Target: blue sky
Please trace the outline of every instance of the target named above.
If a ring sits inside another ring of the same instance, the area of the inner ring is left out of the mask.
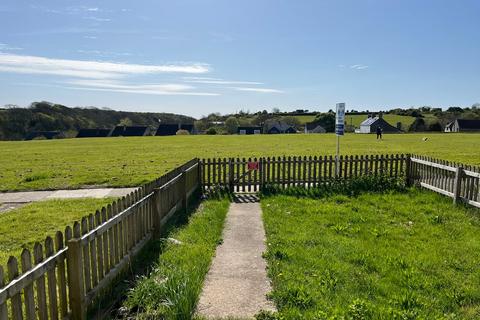
[[[305,1],[262,0],[222,1],[181,0],[169,1],[83,1],[61,0],[40,1],[2,0],[0,6],[0,104],[18,104],[25,107],[32,101],[46,100],[72,106],[108,107],[119,110],[170,112],[199,116],[214,112],[226,113],[243,110],[253,111],[277,107],[284,111],[302,108],[324,111],[334,107],[336,102],[347,102],[347,108],[376,110],[388,108],[429,105],[443,107],[472,105],[480,100],[480,1],[404,0],[363,1],[359,0]]]

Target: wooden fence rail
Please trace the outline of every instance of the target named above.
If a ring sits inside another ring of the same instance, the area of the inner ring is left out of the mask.
[[[0,265],[0,320],[13,319],[86,319],[87,311],[104,290],[109,288],[117,277],[127,269],[133,258],[151,238],[159,235],[163,224],[178,210],[185,210],[189,199],[201,186],[200,176],[201,169],[198,159],[194,159],[141,187],[135,191],[73,224],[73,229],[69,226],[62,232],[56,232],[54,239],[48,236],[43,244],[36,243],[33,249],[33,262],[31,252],[25,248],[21,255],[21,272],[16,257],[10,257],[6,271]],[[6,274],[9,278],[5,284]]]
[[[461,202],[480,208],[480,168],[475,166],[461,164],[419,155],[412,155],[410,168],[408,175],[411,183],[444,195],[452,198],[454,203]]]
[[[339,156],[339,174],[336,178],[336,162],[334,156],[294,156],[251,158],[234,158],[202,159],[202,183],[206,191],[219,186],[228,189],[233,192],[258,192],[262,186],[268,184],[283,187],[297,186],[314,187],[337,178],[346,179],[363,175],[386,175],[394,177],[401,177],[405,175],[407,156],[402,155],[371,155]]]

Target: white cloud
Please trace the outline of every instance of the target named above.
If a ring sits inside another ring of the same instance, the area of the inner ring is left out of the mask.
[[[218,78],[202,77],[183,77],[184,81],[188,83],[212,84],[217,84],[238,85],[261,85],[264,84],[260,82],[246,81],[236,81],[226,80]]]
[[[99,9],[98,7],[94,7],[90,8],[86,8],[86,11],[92,12],[96,12],[100,10]]]
[[[11,46],[5,43],[0,43],[0,52],[3,51],[14,51],[23,50],[23,48],[19,47]]]
[[[232,89],[239,91],[255,92],[262,93],[283,93],[283,91],[277,89],[267,88],[260,88],[242,87],[233,87]]]
[[[83,36],[83,38],[88,39],[94,39],[92,40],[97,39],[97,36]]]
[[[82,18],[85,18],[83,19],[91,20],[97,22],[109,22],[113,20],[109,18],[103,18],[92,16],[87,16]]]
[[[46,58],[44,57],[9,54],[0,54],[0,71],[18,73],[45,74],[97,79],[121,78],[130,75],[136,75],[174,73],[200,74],[210,72],[209,65],[199,63],[189,64],[146,65],[122,63],[77,60],[57,59]]]
[[[130,84],[118,81],[110,80],[76,80],[67,82],[67,83],[74,86],[68,86],[65,88],[74,89],[96,91],[103,91],[116,92],[140,94],[159,95],[179,95],[202,96],[218,96],[218,93],[204,92],[198,92],[193,90],[196,88],[188,85],[180,84]]]
[[[369,68],[369,66],[360,64],[354,64],[356,65],[351,65],[350,68],[352,69],[359,70],[363,70]]]

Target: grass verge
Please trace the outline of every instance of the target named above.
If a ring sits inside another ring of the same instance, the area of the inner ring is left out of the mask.
[[[229,205],[229,199],[222,200],[206,200],[201,206],[189,219],[188,223],[183,226],[171,229],[158,244],[162,249],[158,261],[153,270],[148,276],[141,277],[129,293],[124,305],[129,310],[127,317],[134,317],[140,319],[191,319],[195,311],[196,304],[202,287],[204,278],[208,270],[217,245],[221,242],[221,236],[224,222]]]
[[[271,295],[280,313],[262,318],[295,319],[480,319],[480,222],[478,210],[452,205],[449,199],[429,192],[414,190],[401,193],[361,194],[356,197],[334,195],[319,199],[299,198],[283,195],[261,199],[268,244],[266,256],[274,290]]]
[[[47,236],[54,237],[56,230],[64,231],[67,225],[71,225],[74,221],[79,219],[112,202],[115,199],[109,198],[98,199],[90,198],[82,198],[84,199],[60,200],[51,200],[32,203],[17,209],[11,210],[0,214],[0,264],[6,266],[9,256],[14,255],[18,260],[24,247],[32,251],[35,242],[43,243]]]

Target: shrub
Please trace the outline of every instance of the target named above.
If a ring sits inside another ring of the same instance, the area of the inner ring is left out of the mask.
[[[206,131],[206,134],[211,135],[216,135],[217,133],[216,129],[212,127],[210,128]]]
[[[176,134],[177,135],[188,135],[191,133],[187,130],[185,130],[181,129],[177,131]]]
[[[403,179],[392,177],[385,175],[381,175],[377,176],[362,176],[347,180],[333,179],[332,180],[310,189],[303,186],[298,186],[283,188],[277,185],[266,185],[261,191],[262,196],[267,196],[281,194],[300,197],[320,198],[336,194],[352,196],[356,196],[362,193],[369,192],[379,192],[404,191],[406,187]]]

